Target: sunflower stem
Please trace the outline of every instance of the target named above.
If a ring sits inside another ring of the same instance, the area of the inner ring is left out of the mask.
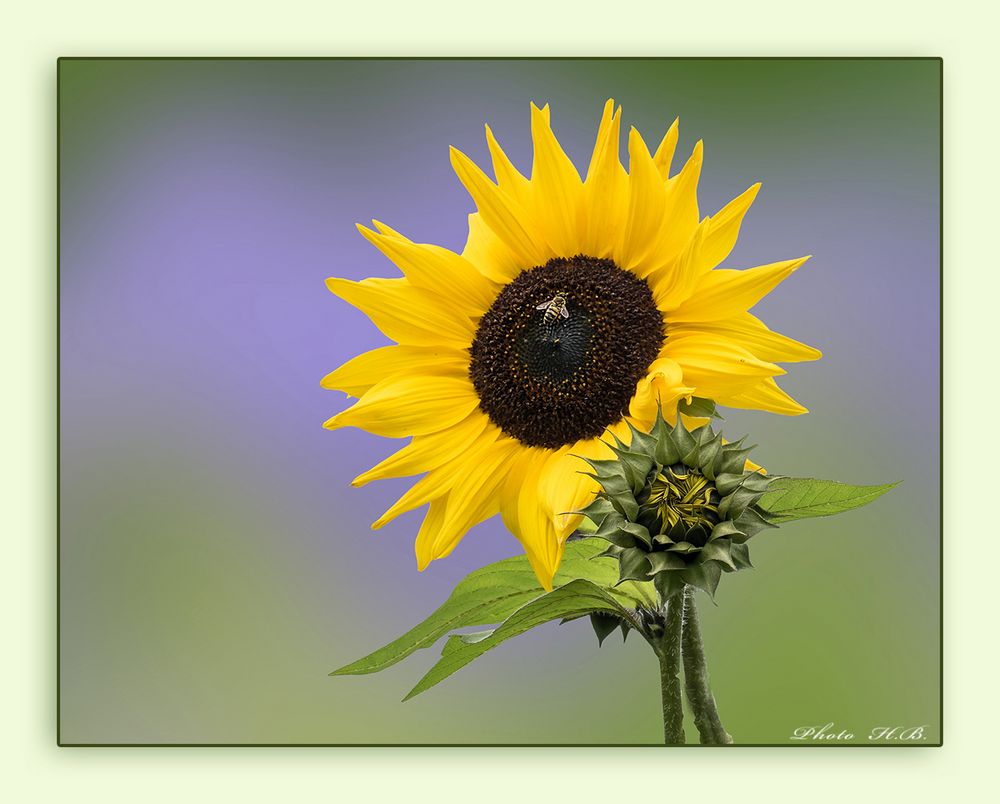
[[[685,744],[680,678],[681,648],[684,602],[680,596],[676,595],[666,603],[666,611],[664,621],[664,632],[657,648],[660,670],[662,713],[665,745]]]
[[[701,745],[721,745],[732,744],[732,738],[726,731],[721,721],[715,699],[710,687],[707,665],[693,586],[685,585],[682,596],[683,606],[682,649],[686,697],[690,705],[699,734]]]

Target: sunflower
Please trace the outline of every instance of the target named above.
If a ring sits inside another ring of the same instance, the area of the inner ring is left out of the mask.
[[[619,159],[621,108],[607,101],[586,176],[583,180],[553,134],[548,107],[530,106],[534,154],[530,179],[519,173],[486,126],[495,182],[459,150],[451,148],[451,165],[476,204],[462,254],[435,245],[415,243],[377,220],[359,232],[403,271],[402,278],[328,279],[331,292],[362,310],[394,344],[359,355],[323,378],[322,387],[344,391],[359,401],[324,424],[329,430],[351,425],[388,438],[413,437],[406,446],[353,481],[355,487],[382,478],[424,475],[371,526],[377,529],[404,512],[429,505],[414,545],[419,569],[450,553],[472,526],[498,513],[523,547],[542,585],[549,589],[567,538],[581,522],[581,511],[599,488],[581,460],[613,457],[602,435],[626,436],[630,425],[647,432],[660,412],[673,424],[678,403],[698,396],[728,406],[796,415],[807,411],[778,387],[773,377],[786,373],[775,363],[814,360],[820,352],[770,330],[747,310],[804,263],[807,257],[741,270],[717,269],[734,246],[743,219],[761,185],[755,184],[712,216],[700,218],[696,194],[703,157],[701,141],[676,176],[669,173],[679,133],[676,120],[652,155],[636,129],[628,134],[629,170]]]

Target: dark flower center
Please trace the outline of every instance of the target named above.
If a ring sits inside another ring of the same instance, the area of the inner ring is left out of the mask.
[[[568,259],[558,258],[520,273],[498,296],[482,319],[471,348],[470,375],[479,397],[481,408],[498,427],[527,446],[555,448],[600,435],[626,413],[636,385],[656,358],[665,338],[663,320],[646,282],[608,260],[579,256]]]

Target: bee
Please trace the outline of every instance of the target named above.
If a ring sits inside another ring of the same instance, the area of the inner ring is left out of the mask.
[[[567,298],[566,294],[560,291],[555,294],[552,299],[537,306],[535,310],[544,310],[543,323],[550,325],[556,321],[559,316],[569,319],[569,312],[567,308]]]

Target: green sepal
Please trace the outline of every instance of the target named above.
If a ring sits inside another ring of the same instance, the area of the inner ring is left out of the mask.
[[[738,523],[730,520],[724,520],[715,525],[709,538],[709,542],[724,538],[729,538],[735,540],[740,536],[746,538],[746,534],[742,531]]]
[[[662,411],[658,406],[650,434],[658,443],[669,434],[670,427],[662,415]]]
[[[684,582],[706,591],[713,600],[722,574],[721,565],[714,560],[706,563],[689,566],[683,573],[679,573]]]
[[[741,544],[733,543],[731,546],[731,554],[733,562],[737,570],[746,569],[752,569],[754,565],[750,562],[749,547],[746,543]]]
[[[654,456],[657,463],[661,466],[670,466],[680,461],[680,453],[672,441],[669,436],[664,436],[663,439],[658,441],[655,449]]]
[[[651,570],[651,565],[646,553],[637,548],[624,549],[619,556],[619,583],[630,580],[641,581],[649,581]]]
[[[654,465],[654,459],[646,454],[628,451],[622,451],[617,453],[619,457],[619,461],[624,470],[624,474],[633,495],[637,494],[645,485],[650,471]]]
[[[589,616],[590,622],[597,637],[599,643],[599,647],[603,645],[603,641],[620,626],[622,621],[619,617],[603,612],[592,612]]]
[[[715,476],[714,482],[717,490],[720,495],[725,496],[731,493],[741,486],[746,475],[742,472],[736,473],[729,473],[721,472]]]
[[[709,531],[699,523],[688,528],[685,540],[697,546],[704,546],[709,540]]]
[[[778,526],[770,521],[768,516],[760,512],[758,508],[754,507],[746,509],[738,520],[738,524],[741,530],[746,534],[746,538],[740,539],[735,536],[733,538],[734,542],[745,541],[765,529],[774,528]]]
[[[732,449],[733,444],[728,444],[723,447],[721,455],[718,461],[719,468],[715,471],[717,475],[723,473],[744,474],[746,461],[750,454],[757,445],[753,445],[749,447]],[[738,443],[742,443],[745,437],[740,439]]]
[[[715,464],[722,452],[721,438],[716,438],[706,444],[701,446],[699,450],[698,463],[699,468],[703,475],[710,480],[715,480],[715,473],[714,468]]]
[[[586,517],[592,522],[599,527],[607,515],[615,512],[613,505],[604,497],[598,496],[581,511],[572,513],[579,513]]]
[[[665,602],[683,590],[685,583],[682,572],[668,572],[661,572],[654,576],[653,581],[654,586],[661,601]]]
[[[603,479],[608,477],[619,476],[624,477],[619,461],[615,459],[597,459],[581,456],[581,460],[585,461],[594,471],[596,479]]]
[[[688,452],[682,455],[681,460],[687,467],[700,468],[700,455],[701,447],[696,443]]]
[[[635,538],[622,531],[621,526],[629,521],[618,512],[614,512],[603,518],[600,526],[594,534],[592,538],[601,539],[619,547],[626,548],[635,546]]]
[[[700,446],[705,446],[714,441],[720,439],[720,435],[716,433],[709,424],[697,427],[690,431],[692,435]]]
[[[647,528],[637,522],[626,522],[620,526],[620,530],[631,536],[637,541],[642,543],[647,548],[652,548],[652,538]]]
[[[679,521],[673,524],[666,533],[669,536],[672,543],[678,543],[686,540],[687,528],[682,522]]]
[[[636,428],[631,420],[625,419],[631,435],[630,451],[642,453],[651,457],[654,455],[657,442],[657,438],[652,434],[645,433]]]
[[[676,449],[677,456],[684,456],[690,453],[695,448],[697,443],[695,439],[686,428],[680,416],[678,416],[675,425],[669,434],[669,438]]]
[[[617,562],[623,548],[613,544],[610,544],[605,550],[593,557],[596,559],[603,558],[613,558]]]
[[[628,520],[634,520],[638,517],[639,506],[630,490],[624,490],[619,493],[614,494],[608,493],[607,498],[615,509]]]
[[[762,493],[749,491],[743,488],[739,488],[728,496],[724,497],[719,506],[718,510],[719,516],[725,519],[737,520],[743,515],[745,511],[756,503],[762,495]]]
[[[769,476],[756,472],[750,471],[737,473],[720,473],[714,479],[716,488],[720,495],[726,496],[740,489],[758,493],[764,493],[769,489],[773,481],[780,479],[776,476]]]
[[[759,472],[754,471],[746,473],[740,485],[744,489],[756,493],[762,494],[769,490],[773,482],[781,478],[781,476],[770,476],[762,474]]]
[[[687,564],[680,556],[675,553],[667,551],[659,551],[648,554],[648,559],[651,566],[651,572],[655,574],[661,572],[682,570],[686,568]]]
[[[699,557],[700,564],[710,561],[716,561],[725,566],[734,570],[738,569],[732,556],[732,542],[727,539],[721,539],[708,543],[702,550]]]

